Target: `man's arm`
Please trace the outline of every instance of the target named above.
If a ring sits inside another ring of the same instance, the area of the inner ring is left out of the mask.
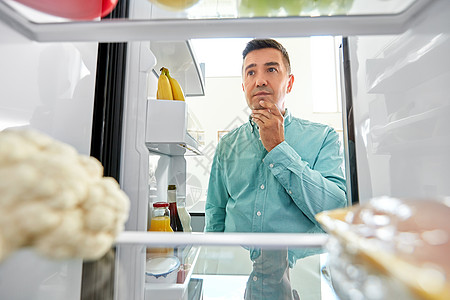
[[[338,135],[335,131],[329,131],[322,145],[314,166],[309,166],[292,147],[288,145],[284,138],[284,118],[276,105],[267,101],[260,101],[260,105],[266,109],[260,110],[252,111],[253,120],[258,124],[261,140],[268,153],[264,161],[266,165],[289,194],[295,203],[310,220],[316,224],[315,214],[322,211],[346,206],[346,187],[344,175],[342,168],[343,164],[343,156],[341,153]]]
[[[312,222],[318,225],[315,219],[315,214],[325,210],[329,210],[341,207],[345,207],[347,202],[346,195],[346,187],[344,173],[342,168],[343,164],[343,157],[341,153],[338,134],[334,131],[330,130],[327,135],[318,154],[315,165],[311,166],[301,158],[299,154],[285,141],[281,143],[265,156],[264,163],[285,189],[295,203]]]
[[[219,159],[219,153],[220,151],[218,146],[215,154],[211,170],[208,188],[207,198],[206,202],[205,211],[205,232],[223,232],[225,228],[226,205],[228,198],[228,193],[225,185],[224,178],[222,172],[222,168]]]

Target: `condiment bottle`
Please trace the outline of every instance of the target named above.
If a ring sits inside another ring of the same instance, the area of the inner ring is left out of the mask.
[[[174,232],[170,226],[170,213],[168,208],[169,204],[166,202],[157,202],[153,204],[153,215],[151,220],[150,225],[149,231],[157,231]],[[147,248],[147,258],[151,256],[166,255],[173,255],[173,248]]]
[[[183,227],[180,219],[178,214],[176,192],[176,186],[174,185],[169,185],[168,188],[168,192],[167,197],[169,205],[170,217],[170,225],[174,232],[175,231],[183,231]]]
[[[154,208],[149,231],[166,231],[173,232],[173,231],[170,225],[170,213],[168,208],[169,204],[165,202],[155,202],[157,203],[153,203],[153,208]]]
[[[185,198],[177,198],[178,214],[182,224],[184,232],[192,232],[191,223],[191,217],[187,210],[186,209],[186,203]]]

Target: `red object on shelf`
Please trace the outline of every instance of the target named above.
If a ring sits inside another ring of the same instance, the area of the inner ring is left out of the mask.
[[[117,4],[118,0],[38,0],[40,1],[32,0],[15,0],[15,1],[34,9],[45,13],[60,17],[77,20],[89,20],[108,15],[113,10]]]
[[[177,274],[177,283],[179,284],[183,284],[189,271],[192,266],[189,264],[183,264],[179,266],[181,267],[180,268]]]
[[[102,0],[102,10],[101,17],[103,17],[109,14],[116,6],[118,2],[118,0]]]

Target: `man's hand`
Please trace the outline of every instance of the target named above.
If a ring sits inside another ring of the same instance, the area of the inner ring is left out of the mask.
[[[252,110],[252,119],[259,127],[259,131],[262,143],[266,150],[269,152],[279,144],[284,141],[284,120],[283,116],[276,105],[270,102],[266,101],[261,101],[259,102],[263,109]]]

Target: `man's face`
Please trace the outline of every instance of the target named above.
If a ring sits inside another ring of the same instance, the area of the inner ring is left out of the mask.
[[[243,69],[243,80],[242,87],[245,94],[248,106],[252,109],[262,109],[259,103],[260,100],[268,101],[274,103],[283,115],[285,111],[285,95],[291,91],[294,79],[293,75],[289,75],[283,59],[282,53],[278,50],[273,48],[265,48],[252,51],[248,53],[244,60]]]

